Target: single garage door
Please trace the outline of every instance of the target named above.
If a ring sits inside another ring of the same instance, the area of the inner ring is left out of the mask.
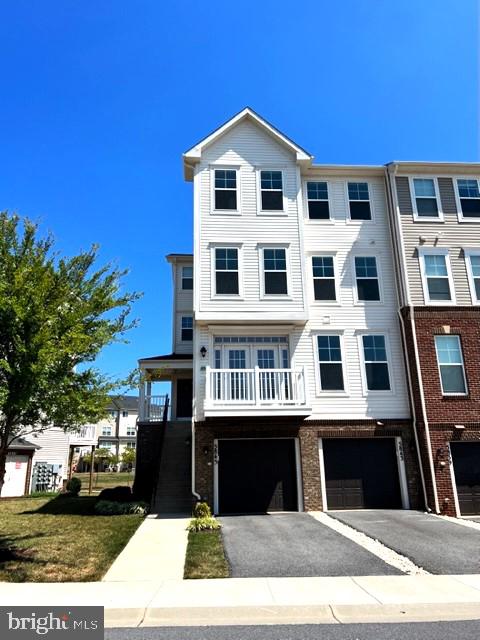
[[[323,451],[327,500],[328,509],[395,508],[402,507],[395,442],[393,438],[383,438],[381,439],[323,439]]]
[[[218,440],[218,477],[219,511],[224,514],[233,513],[265,513],[269,511],[294,511],[298,509],[297,498],[295,439],[253,439],[249,440]]]
[[[458,500],[461,515],[475,515],[480,514],[480,443],[450,443]]]

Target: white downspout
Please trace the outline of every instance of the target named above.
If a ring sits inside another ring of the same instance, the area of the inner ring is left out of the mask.
[[[403,293],[410,312],[411,329],[413,338],[415,361],[417,367],[422,414],[427,443],[427,451],[436,513],[440,512],[434,468],[428,419],[419,356],[413,305],[411,300],[410,291],[407,280],[407,272],[406,255],[402,227],[399,221],[400,214],[394,179],[397,169],[397,165],[393,165],[393,170],[388,166],[387,175],[393,208],[396,236],[400,245],[401,274]],[[400,319],[405,350],[409,387],[413,416],[414,432],[417,449],[422,484],[427,510],[431,510],[428,505],[428,499],[418,438],[417,422],[413,392],[413,386],[406,342],[405,325],[399,306],[398,312]]]

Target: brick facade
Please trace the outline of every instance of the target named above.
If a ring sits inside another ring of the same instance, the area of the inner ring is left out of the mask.
[[[480,308],[464,307],[417,307],[414,311],[415,327],[430,439],[435,479],[441,513],[456,516],[453,484],[450,470],[449,443],[457,441],[480,441]],[[434,339],[435,335],[459,335],[461,340],[468,391],[466,396],[443,396],[441,387]],[[434,510],[434,500],[428,452],[428,445],[419,390],[420,384],[414,353],[414,345],[411,321],[411,309],[405,308],[401,311],[405,322],[406,345],[414,392],[413,402],[416,412],[419,434],[419,440],[430,507]],[[454,425],[463,425],[464,429],[456,429]]]
[[[305,511],[323,510],[322,500],[318,443],[318,438],[367,438],[400,436],[402,440],[411,509],[424,507],[418,468],[416,449],[410,421],[401,421],[385,420],[382,426],[371,420],[355,421],[306,421],[300,418],[264,418],[221,418],[195,423],[196,490],[209,504],[213,505],[214,478],[214,440],[232,438],[264,438],[287,437],[298,438],[300,446],[301,481],[303,492],[303,502]]]

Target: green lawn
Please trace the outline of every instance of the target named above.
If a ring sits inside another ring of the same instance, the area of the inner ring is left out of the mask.
[[[95,581],[101,579],[115,558],[124,547],[143,519],[140,515],[110,516],[93,516],[94,497],[81,496],[77,498],[24,498],[0,500],[0,581],[23,582]]]
[[[94,472],[93,476],[92,493],[99,493],[104,488],[119,486],[133,486],[134,474],[131,472],[120,472],[116,473],[106,472]],[[74,475],[80,479],[82,484],[81,494],[88,494],[89,482],[90,473],[75,473]]]
[[[203,531],[199,532],[190,532],[188,538],[188,543],[184,571],[184,579],[190,579],[215,578],[225,578],[229,577],[229,568],[224,554],[223,541],[221,531]]]

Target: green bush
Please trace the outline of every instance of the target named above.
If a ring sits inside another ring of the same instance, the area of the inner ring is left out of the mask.
[[[210,531],[218,530],[221,528],[221,524],[213,517],[197,517],[192,519],[188,525],[187,530],[191,532]]]
[[[69,494],[77,497],[81,489],[81,485],[82,485],[81,481],[78,477],[74,476],[67,482],[66,487],[66,489]]]
[[[211,510],[209,506],[206,502],[199,502],[195,505],[194,510],[194,514],[193,514],[196,519],[207,518],[211,518],[212,516]]]
[[[148,514],[148,504],[145,502],[119,502],[104,500],[100,500],[96,502],[94,509],[96,515],[127,515],[131,514],[144,515]]]

